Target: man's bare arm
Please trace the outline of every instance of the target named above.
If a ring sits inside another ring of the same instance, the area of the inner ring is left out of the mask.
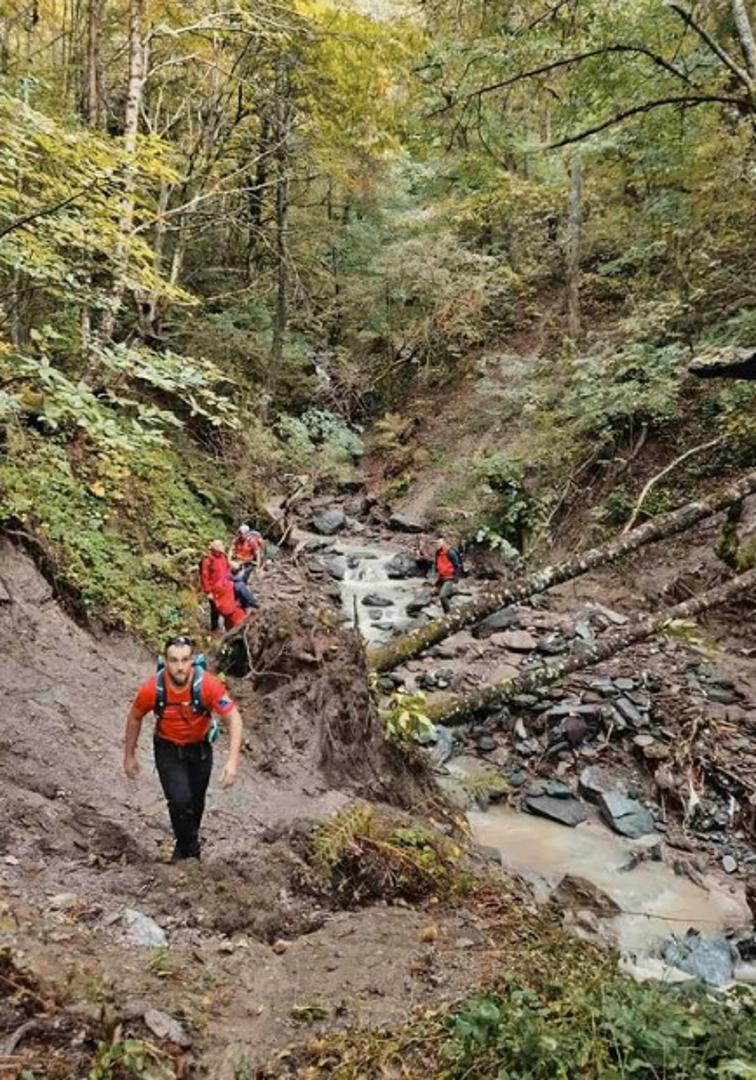
[[[143,716],[132,707],[127,718],[124,742],[124,771],[129,778],[134,779],[139,775],[140,767],[136,755],[136,750],[142,724]]]
[[[235,705],[223,718],[229,726],[229,745],[228,758],[223,772],[222,783],[224,787],[231,786],[237,778],[241,751],[242,737],[242,720],[238,709]]]

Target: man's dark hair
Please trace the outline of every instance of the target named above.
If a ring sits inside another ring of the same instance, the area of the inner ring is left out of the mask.
[[[170,647],[177,646],[188,646],[193,649],[193,643],[190,638],[184,635],[174,635],[166,640],[164,648],[164,655],[166,655]]]

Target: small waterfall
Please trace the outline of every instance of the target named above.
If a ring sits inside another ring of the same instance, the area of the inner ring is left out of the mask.
[[[353,547],[340,543],[337,550],[348,559],[344,580],[340,583],[344,614],[368,643],[380,643],[389,639],[394,632],[403,630],[413,621],[406,611],[407,605],[423,587],[420,579],[393,579],[389,577],[388,566],[396,553],[366,546]],[[375,605],[363,603],[368,597],[376,597]]]

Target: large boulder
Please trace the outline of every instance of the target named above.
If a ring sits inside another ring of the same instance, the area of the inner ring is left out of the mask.
[[[311,519],[311,526],[313,530],[322,535],[331,536],[347,526],[347,517],[343,510],[337,509],[322,511]]]
[[[394,512],[390,515],[389,522],[389,527],[397,531],[420,534],[425,531],[426,527],[425,523],[408,515],[398,512]]]
[[[417,560],[413,557],[404,553],[396,553],[386,565],[387,576],[392,580],[403,579],[415,576],[422,576],[422,572],[418,567]]]
[[[550,899],[566,909],[587,909],[602,917],[611,917],[620,914],[621,908],[614,899],[586,878],[577,875],[567,874],[559,882],[550,895]]]
[[[669,964],[708,984],[716,986],[724,986],[732,981],[735,967],[739,958],[736,948],[724,937],[703,937],[694,931],[689,931],[685,938],[671,937],[661,946],[661,956]]]

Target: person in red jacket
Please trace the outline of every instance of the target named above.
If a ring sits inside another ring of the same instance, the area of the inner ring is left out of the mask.
[[[202,591],[208,599],[210,611],[210,624],[212,632],[218,629],[220,613],[214,597],[216,591],[230,574],[230,563],[225,553],[223,541],[215,538],[210,544],[207,552],[202,559],[200,565],[200,583]]]
[[[174,636],[167,641],[164,651],[164,668],[141,685],[128,715],[124,744],[124,770],[129,779],[136,780],[140,772],[140,765],[135,753],[144,715],[155,712],[154,756],[158,773],[168,805],[175,842],[172,862],[200,856],[199,831],[204,811],[206,792],[212,768],[213,756],[211,714],[219,715],[229,726],[228,758],[222,776],[223,788],[232,785],[237,777],[241,752],[242,722],[238,709],[221,681],[193,659],[191,642],[185,636]]]
[[[213,590],[212,599],[217,612],[223,617],[225,631],[229,630],[243,622],[246,617],[247,613],[238,602],[233,579],[230,569],[222,581],[217,584]]]

